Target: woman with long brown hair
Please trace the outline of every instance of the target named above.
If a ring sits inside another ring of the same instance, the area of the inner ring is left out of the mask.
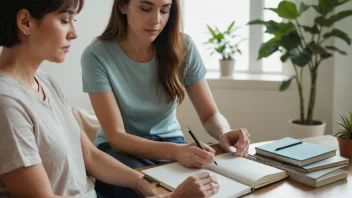
[[[63,62],[72,42],[77,36],[74,26],[74,16],[81,10],[84,0],[0,0],[0,44],[3,48],[0,54],[0,197],[5,198],[15,197],[38,198],[70,197],[99,198],[103,197],[94,190],[94,185],[88,175],[110,184],[128,187],[145,196],[152,195],[149,189],[150,183],[144,179],[142,174],[124,165],[110,156],[94,147],[74,118],[71,107],[60,89],[49,75],[39,69],[41,63],[45,60],[58,63]],[[174,192],[167,195],[157,197],[208,197],[218,191],[217,180],[205,172],[186,179]]]
[[[212,148],[204,144],[205,150],[201,150],[193,144],[186,144],[180,126],[176,118],[176,107],[184,100],[186,91],[193,104],[206,131],[218,140],[224,150],[238,156],[247,156],[249,141],[249,133],[244,129],[232,130],[227,121],[219,112],[205,79],[206,70],[194,43],[190,37],[181,32],[180,0],[114,0],[109,22],[105,30],[91,45],[87,47],[81,58],[83,81],[83,90],[88,93],[95,112],[102,127],[98,132],[95,143],[98,148],[130,167],[135,168],[154,164],[166,160],[177,161],[184,166],[201,168],[212,162],[215,152]],[[134,196],[128,190],[117,186],[108,185],[101,181],[97,181],[96,188],[107,196],[115,196],[122,195],[129,197]],[[233,146],[238,150],[234,152]]]

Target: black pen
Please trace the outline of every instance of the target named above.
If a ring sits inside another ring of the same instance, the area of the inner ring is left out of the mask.
[[[275,151],[281,150],[289,147],[297,145],[302,143],[302,141],[297,141],[299,142],[295,142],[291,144],[276,148]]]
[[[191,128],[187,128],[187,129],[191,136],[194,140],[196,142],[197,146],[203,150],[205,150],[196,137],[194,133],[193,135],[193,132],[189,129]],[[216,162],[214,158],[214,163],[218,166],[217,162]]]

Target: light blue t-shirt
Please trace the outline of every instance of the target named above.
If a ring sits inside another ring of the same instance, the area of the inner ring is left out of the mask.
[[[160,100],[157,94],[157,64],[156,57],[146,63],[141,63],[131,60],[123,51],[116,40],[103,41],[99,40],[94,42],[85,49],[81,58],[83,87],[83,91],[89,93],[97,93],[112,90],[116,98],[122,117],[126,132],[141,137],[147,137],[151,135],[157,135],[163,138],[175,137],[179,137],[183,136],[180,126],[176,118],[176,112],[177,102],[172,103],[168,103],[165,95]],[[189,57],[184,82],[185,86],[190,85],[204,78],[206,70],[198,51],[194,43],[189,36],[185,35],[189,48]],[[108,142],[101,127],[97,134],[94,144],[98,146],[103,143]],[[159,87],[159,95],[164,92]]]

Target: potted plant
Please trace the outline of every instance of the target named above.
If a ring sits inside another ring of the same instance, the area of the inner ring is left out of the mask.
[[[350,116],[349,120],[346,116],[342,115],[341,116],[343,123],[339,122],[335,122],[338,124],[342,126],[343,128],[342,130],[335,134],[335,135],[337,138],[339,145],[340,155],[349,159],[352,160],[352,113],[350,112],[349,111]]]
[[[258,55],[258,60],[269,56],[278,51],[282,52],[281,61],[285,62],[289,60],[294,70],[294,75],[282,82],[279,89],[283,91],[290,87],[291,81],[295,80],[298,89],[299,99],[299,110],[300,114],[299,119],[291,121],[296,131],[306,133],[296,136],[305,137],[319,135],[324,135],[325,126],[324,122],[313,119],[315,102],[316,102],[317,80],[319,67],[323,61],[331,57],[334,51],[346,56],[346,52],[339,49],[332,45],[326,45],[325,41],[332,37],[336,37],[344,41],[350,46],[351,40],[348,34],[341,30],[336,28],[331,28],[335,23],[347,17],[352,15],[352,10],[346,10],[336,13],[334,9],[350,0],[319,0],[318,5],[310,5],[300,2],[298,9],[296,4],[289,1],[281,1],[277,8],[264,8],[276,12],[283,22],[277,22],[272,20],[268,21],[264,21],[259,19],[251,21],[247,24],[252,25],[258,24],[266,26],[266,33],[273,35],[273,38],[266,42],[261,44]],[[300,24],[299,17],[309,9],[313,9],[317,13],[312,25],[310,26]],[[308,104],[306,109],[303,87],[303,72],[309,70],[310,82]]]
[[[235,27],[235,21],[232,21],[226,30],[222,31],[218,30],[220,29],[216,27],[212,28],[208,24],[207,27],[211,36],[205,44],[210,46],[211,51],[210,56],[214,54],[215,53],[219,54],[222,58],[219,60],[220,66],[220,72],[221,76],[232,76],[234,69],[235,61],[234,57],[235,53],[243,54],[241,52],[241,51],[238,46],[243,39],[237,42],[235,42],[236,34],[234,34],[235,32],[238,28]]]

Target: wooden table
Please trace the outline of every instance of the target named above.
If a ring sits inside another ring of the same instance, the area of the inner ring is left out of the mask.
[[[347,180],[341,180],[327,185],[319,188],[314,188],[288,179],[280,181],[257,190],[243,197],[282,197],[286,198],[297,197],[312,198],[310,197],[323,198],[335,198],[346,197],[352,198],[352,162],[350,165],[341,169],[348,171],[348,176]],[[305,141],[322,145],[338,149],[338,144],[336,138],[328,135],[324,136],[302,139]],[[151,191],[156,195],[160,195],[168,193],[168,191],[162,187],[158,187],[157,188],[155,184],[151,184],[150,187]],[[269,142],[261,142],[250,145],[249,153],[254,155],[255,151],[254,147]],[[223,153],[219,145],[211,145],[217,151],[216,154],[220,154]],[[137,169],[139,171],[154,167],[156,166],[150,166]]]

